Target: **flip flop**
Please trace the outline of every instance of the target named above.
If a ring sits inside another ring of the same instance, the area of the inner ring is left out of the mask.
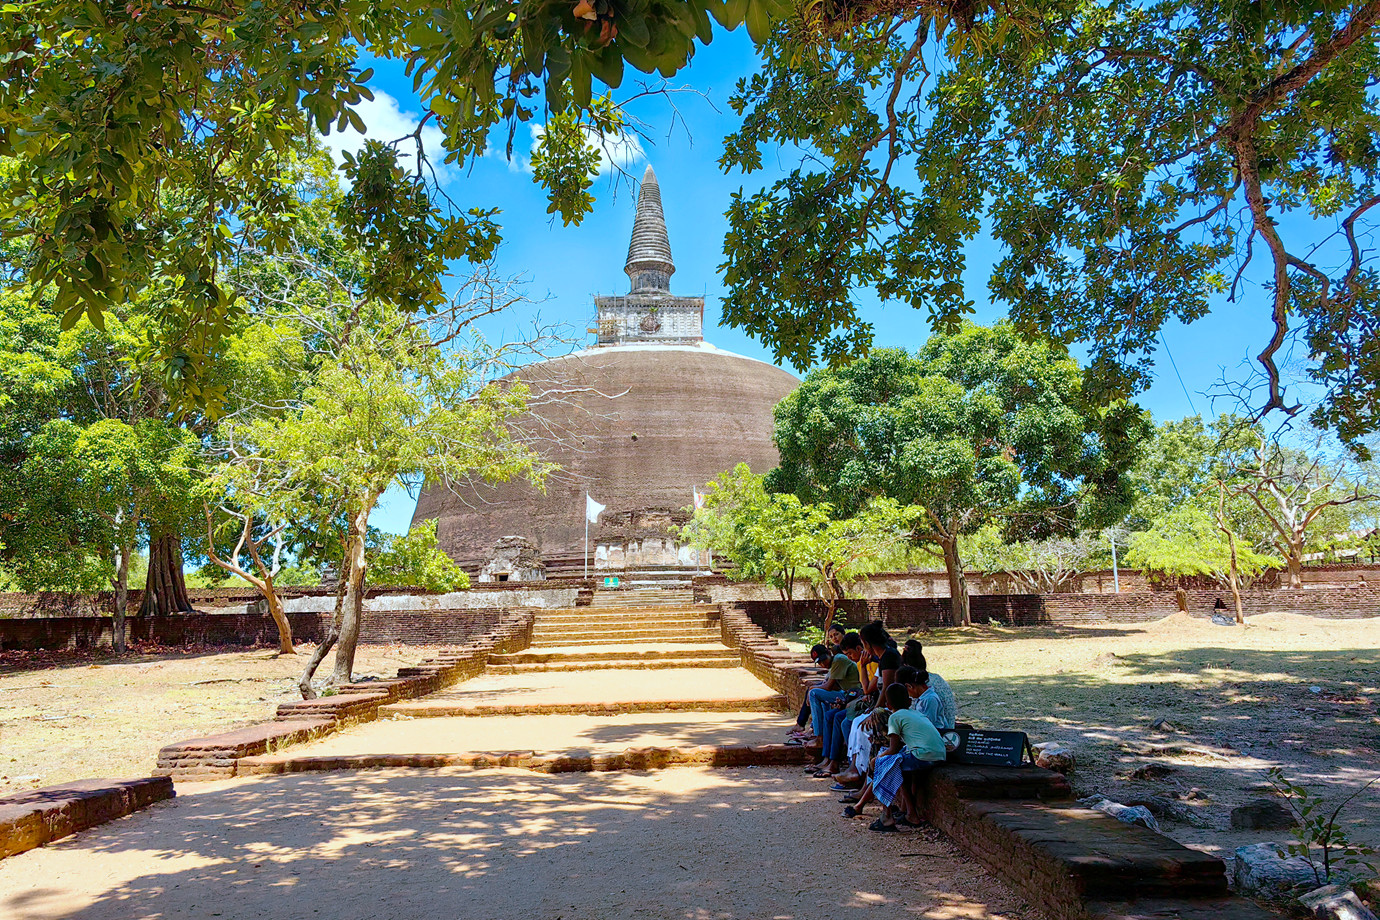
[[[784,743],[785,746],[798,746],[803,747],[805,743],[803,740],[798,737],[792,737],[787,739]]]
[[[899,832],[899,827],[895,824],[889,825],[882,823],[883,819],[879,818],[869,825],[869,830],[876,832],[888,833],[893,832]]]
[[[847,792],[856,791],[855,787],[850,786],[837,782],[835,782],[831,787],[830,791],[843,792]]]
[[[851,805],[850,805],[843,810],[843,816],[847,818],[854,818],[860,816],[860,811]]]
[[[859,800],[861,796],[854,795],[849,796],[844,796],[839,799],[840,804],[850,804],[848,805],[856,804]]]

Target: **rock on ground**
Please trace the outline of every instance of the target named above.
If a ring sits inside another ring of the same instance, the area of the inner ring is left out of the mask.
[[[1366,907],[1355,893],[1339,885],[1328,885],[1310,892],[1300,897],[1299,901],[1310,914],[1319,920],[1377,920],[1376,916]]]
[[[1234,886],[1239,893],[1269,897],[1281,897],[1298,890],[1316,886],[1318,880],[1313,868],[1308,861],[1298,856],[1282,857],[1280,845],[1273,843],[1261,843],[1240,847],[1235,852]]]
[[[1294,815],[1284,803],[1273,799],[1259,798],[1231,809],[1230,820],[1232,829],[1259,829],[1272,830],[1287,829],[1297,826],[1298,822]]]

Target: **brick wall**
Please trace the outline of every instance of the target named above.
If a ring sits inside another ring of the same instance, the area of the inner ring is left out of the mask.
[[[479,608],[456,610],[420,610],[366,611],[361,629],[361,641],[367,644],[461,645],[494,631],[507,611],[501,608]],[[131,616],[127,619],[130,642],[149,642],[169,646],[196,645],[276,645],[278,630],[270,617],[256,614],[207,613],[152,617]],[[113,619],[107,616],[0,618],[0,650],[16,650],[109,648],[112,643]],[[330,614],[288,613],[288,618],[296,641],[318,642],[329,624]]]
[[[920,597],[844,601],[839,604],[836,616],[847,626],[854,629],[871,620],[880,619],[889,626],[907,628],[947,625],[950,620],[949,598]],[[973,622],[987,623],[996,620],[1007,625],[1039,625],[1048,623],[1040,597],[1035,595],[975,595],[969,599]],[[770,633],[788,631],[804,621],[822,625],[826,612],[825,604],[817,601],[795,602],[792,615],[788,615],[781,601],[739,601],[730,606],[747,614],[752,621]]]
[[[127,622],[130,642],[150,642],[169,646],[192,645],[277,645],[277,629],[270,617],[245,614],[187,614],[162,617],[128,617]],[[108,648],[112,645],[113,619],[107,616],[0,618],[0,650],[15,650]],[[296,640],[318,642],[322,634],[322,618],[315,614],[288,616]]]
[[[1380,588],[1322,588],[1255,590],[1243,592],[1243,607],[1247,617],[1272,612],[1286,612],[1331,619],[1350,619],[1380,616]],[[1074,624],[1084,622],[1143,622],[1163,618],[1179,611],[1173,592],[1139,592],[1116,595],[1045,595],[1042,599],[1049,622],[1060,624]],[[1192,616],[1207,617],[1214,612],[1215,601],[1219,598],[1231,609],[1232,599],[1230,591],[1214,590],[1187,591],[1188,611]]]

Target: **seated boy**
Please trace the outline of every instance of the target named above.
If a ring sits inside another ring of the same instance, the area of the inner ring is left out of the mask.
[[[917,669],[910,666],[904,666],[897,670],[897,682],[903,684],[906,688],[911,700],[910,708],[925,715],[939,731],[952,730],[955,726],[945,723],[942,703],[934,688],[930,686],[930,676],[927,671]]]
[[[905,813],[905,822],[913,827],[922,821],[918,805],[918,779],[932,767],[946,759],[946,748],[938,730],[923,714],[909,708],[910,697],[904,685],[894,682],[885,691],[887,705],[892,711],[887,727],[889,743],[887,751],[877,757],[872,786],[873,795],[885,805],[892,806]],[[882,832],[898,830],[889,810],[869,826],[871,830]]]

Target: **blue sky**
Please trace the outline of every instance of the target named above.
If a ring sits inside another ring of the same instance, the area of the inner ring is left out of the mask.
[[[717,33],[711,45],[698,51],[691,65],[667,85],[685,91],[637,102],[630,111],[646,125],[637,151],[620,151],[629,171],[638,177],[649,161],[658,174],[677,272],[671,284],[674,293],[706,295],[706,339],[721,348],[770,361],[768,350],[742,332],[718,327],[719,299],[724,291],[718,275],[729,196],[745,184],[742,175],[724,175],[717,165],[723,139],[738,123],[727,103],[737,79],[755,72],[756,58],[746,33]],[[514,339],[539,315],[542,321],[567,323],[572,334],[582,337],[593,316],[593,296],[625,292],[628,281],[622,271],[636,196],[628,181],[597,180],[595,210],[579,226],[566,226],[546,213],[546,200],[524,167],[533,139],[528,125],[515,137],[515,162],[489,155],[465,170],[447,170],[443,175],[447,191],[461,206],[500,207],[505,242],[495,258],[499,273],[522,278],[535,304],[483,329],[491,339]],[[1220,303],[1210,316],[1188,327],[1167,327],[1163,337],[1182,377],[1182,386],[1163,348],[1156,357],[1155,382],[1139,399],[1160,420],[1213,411],[1206,393],[1222,376],[1243,377],[1246,363],[1268,338],[1268,295],[1257,283],[1249,285],[1237,304]],[[376,100],[360,110],[371,136],[390,141],[413,130],[422,108],[399,64],[374,60]],[[863,299],[863,316],[875,325],[878,345],[916,348],[929,335],[924,315],[906,306]],[[999,320],[1005,310],[986,305],[986,272],[995,248],[979,240],[969,253],[968,292],[978,305],[977,322]],[[388,532],[405,532],[416,501],[396,489],[384,497],[373,522]],[[777,163],[767,156],[768,168],[748,178],[750,189],[766,185],[792,164],[787,157]],[[332,146],[356,146],[362,139],[352,133],[327,138]],[[636,92],[640,84],[631,70],[619,96]],[[434,134],[428,150],[440,148]]]

